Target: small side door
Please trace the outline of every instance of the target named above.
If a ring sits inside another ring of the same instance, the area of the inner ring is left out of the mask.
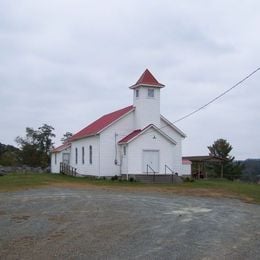
[[[69,165],[70,163],[70,153],[63,153],[62,156],[62,162]]]

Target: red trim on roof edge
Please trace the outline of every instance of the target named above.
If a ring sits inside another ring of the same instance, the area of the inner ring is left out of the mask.
[[[65,143],[55,148],[51,151],[53,153],[60,152],[66,149],[72,145],[70,144],[72,143],[69,142]]]
[[[148,69],[147,68],[135,84],[130,87],[131,88],[135,88],[142,85],[147,86],[152,86],[161,88],[165,86],[165,85],[162,84],[157,81],[156,79]]]
[[[130,140],[136,136],[143,131],[140,129],[137,130],[135,130],[126,136],[118,142],[119,144],[122,143],[126,143]]]
[[[81,130],[70,138],[70,141],[72,141],[83,138],[89,136],[98,134],[98,133],[123,116],[135,108],[132,105],[105,115],[101,117]]]

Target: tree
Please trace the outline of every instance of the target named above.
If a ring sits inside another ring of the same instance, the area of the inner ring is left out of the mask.
[[[220,158],[222,160],[221,164],[217,163],[214,163],[212,167],[215,173],[220,173],[221,178],[225,177],[230,179],[239,178],[241,174],[242,167],[239,162],[234,162],[235,157],[230,155],[230,151],[231,152],[233,148],[226,139],[219,139],[214,142],[212,146],[208,146],[209,152],[210,150],[210,155]]]
[[[73,134],[70,132],[66,132],[61,139],[61,141],[63,144],[66,143]]]
[[[208,148],[210,152],[211,155],[216,157],[224,159],[228,161],[233,161],[234,159],[235,158],[229,155],[229,154],[233,148],[225,139],[219,139],[215,141],[212,146],[208,146]]]
[[[0,143],[0,165],[7,166],[14,166],[19,165],[20,159],[20,150],[17,148],[11,145],[7,145]]]
[[[17,136],[16,141],[21,148],[21,157],[22,163],[31,166],[36,167],[34,166],[39,166],[44,168],[48,166],[50,162],[50,152],[53,146],[52,138],[56,137],[53,132],[54,128],[51,126],[43,123],[43,126],[39,127],[37,131],[32,128],[28,127],[26,129],[26,136],[24,137]]]

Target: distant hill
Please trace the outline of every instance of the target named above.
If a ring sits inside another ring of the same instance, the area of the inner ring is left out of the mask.
[[[248,159],[244,161],[241,161],[243,167],[242,171],[242,175],[241,179],[245,181],[256,182],[260,180],[260,159]]]

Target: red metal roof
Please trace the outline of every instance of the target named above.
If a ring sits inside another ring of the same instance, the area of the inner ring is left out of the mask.
[[[67,142],[63,144],[56,148],[52,150],[52,153],[60,152],[70,147],[71,145],[71,143],[69,142]]]
[[[125,137],[118,142],[119,144],[126,143],[136,136],[143,131],[140,129],[137,130],[135,130]]]
[[[129,88],[135,88],[142,85],[148,86],[152,86],[161,88],[165,86],[164,85],[158,82],[156,79],[151,73],[147,68],[135,84]]]
[[[70,141],[72,141],[83,138],[89,136],[97,134],[102,130],[120,118],[135,108],[132,105],[124,108],[105,115],[101,117],[83,129],[74,135],[70,138]]]

